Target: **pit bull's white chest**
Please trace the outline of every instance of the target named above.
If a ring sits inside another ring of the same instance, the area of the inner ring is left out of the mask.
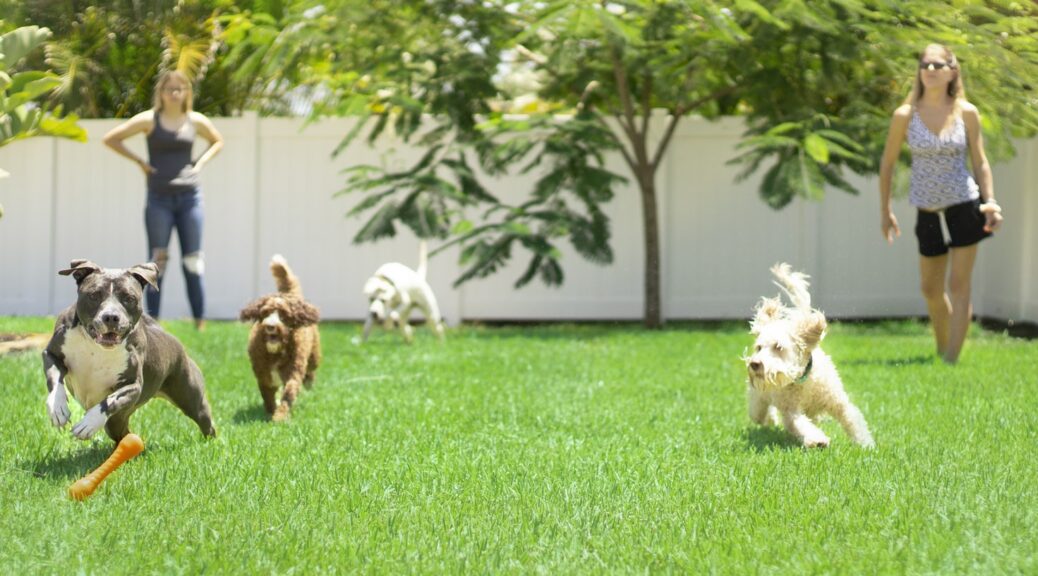
[[[65,382],[73,396],[82,407],[88,410],[96,405],[114,390],[120,375],[126,371],[129,359],[129,352],[124,344],[111,349],[106,349],[95,343],[82,326],[78,326],[66,333],[64,342],[61,349],[68,372],[65,378]]]

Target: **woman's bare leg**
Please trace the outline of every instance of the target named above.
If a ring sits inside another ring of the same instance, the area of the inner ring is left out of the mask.
[[[951,308],[947,346],[944,355],[944,360],[949,363],[957,362],[964,343],[972,316],[971,297],[971,279],[976,257],[978,244],[966,247],[950,249],[951,270],[949,281],[949,292]]]
[[[945,280],[947,272],[948,254],[930,257],[920,256],[921,290],[927,304],[928,312],[936,341],[937,351],[940,356],[945,357],[948,349],[949,339],[950,319],[952,308],[948,296],[945,292]]]

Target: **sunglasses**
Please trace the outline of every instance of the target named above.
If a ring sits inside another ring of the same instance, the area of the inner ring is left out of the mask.
[[[930,62],[922,61],[919,63],[919,67],[921,70],[930,69],[937,70],[941,70],[947,67],[947,68],[951,69],[952,68],[951,64],[943,62]]]

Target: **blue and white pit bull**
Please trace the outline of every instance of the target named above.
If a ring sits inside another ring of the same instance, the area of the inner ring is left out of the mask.
[[[72,434],[81,439],[90,439],[102,426],[116,443],[129,433],[129,419],[135,410],[156,395],[167,399],[197,423],[203,434],[210,437],[216,435],[200,369],[188,356],[182,344],[143,311],[144,286],[156,286],[158,270],[153,262],[126,269],[105,269],[87,260],[73,260],[69,269],[58,271],[62,275],[73,275],[78,285],[78,301],[58,315],[52,338],[42,355],[48,390],[46,404],[51,423],[60,428],[69,423],[70,415],[65,386],[86,412],[83,418],[72,427]]]

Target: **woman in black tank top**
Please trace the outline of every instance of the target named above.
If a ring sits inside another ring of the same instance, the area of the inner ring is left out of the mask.
[[[199,171],[223,148],[223,139],[207,117],[192,110],[193,95],[190,80],[180,71],[169,71],[160,75],[155,89],[153,109],[140,113],[107,133],[102,141],[117,153],[135,162],[147,177],[147,201],[145,209],[145,220],[148,239],[148,257],[158,265],[160,287],[168,259],[168,246],[173,229],[177,230],[182,256],[182,266],[193,316],[198,329],[204,329],[205,305],[203,285],[204,262],[201,241],[204,217]],[[144,133],[147,140],[148,162],[127,148],[122,141],[138,133]],[[146,294],[148,313],[158,318],[160,299],[157,290],[149,288]],[[192,160],[194,141],[199,135],[210,144],[201,156]]]

